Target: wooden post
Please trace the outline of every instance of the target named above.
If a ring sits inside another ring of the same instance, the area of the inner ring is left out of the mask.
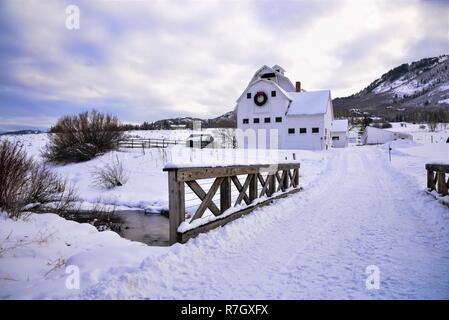
[[[268,183],[269,183],[268,191],[268,195],[271,196],[276,192],[276,178],[274,174],[267,176],[268,180],[269,179]]]
[[[282,190],[284,191],[288,189],[289,187],[289,170],[291,169],[285,169],[284,172],[284,179],[283,182],[282,180],[283,186]]]
[[[437,192],[442,195],[448,195],[448,188],[446,184],[445,175],[445,173],[443,172],[437,172],[438,177],[437,186]]]
[[[173,244],[177,242],[177,230],[179,226],[185,219],[185,189],[184,182],[177,182],[177,169],[168,171],[169,202],[169,226],[170,244]]]
[[[258,185],[257,174],[251,174],[251,179],[249,187],[249,198],[250,202],[253,202],[258,196]]]
[[[229,177],[225,177],[221,184],[220,189],[220,212],[222,213],[231,207],[231,178]]]
[[[434,179],[434,175],[433,170],[427,169],[427,188],[432,189],[430,190],[435,190]]]
[[[299,186],[299,168],[295,168],[294,171],[294,186],[297,187]]]

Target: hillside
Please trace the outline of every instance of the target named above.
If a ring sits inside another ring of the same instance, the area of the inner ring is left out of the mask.
[[[409,112],[413,110],[428,110],[449,107],[449,55],[443,55],[438,57],[426,58],[413,62],[409,64],[405,63],[389,71],[376,80],[359,92],[348,97],[333,99],[334,108],[338,111],[352,109],[358,109],[372,113],[399,112]]]

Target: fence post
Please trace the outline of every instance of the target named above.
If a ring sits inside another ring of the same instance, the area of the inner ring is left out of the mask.
[[[229,177],[225,177],[221,184],[220,189],[220,212],[222,213],[231,207],[231,178]]]
[[[177,169],[168,171],[169,200],[169,232],[170,244],[173,244],[177,242],[177,230],[180,224],[184,221],[185,217],[185,189],[184,182],[177,182]]]
[[[272,196],[276,191],[276,180],[275,173],[272,173],[274,174],[268,176],[269,182],[268,192],[269,196]]]
[[[251,178],[252,176],[249,186],[249,198],[250,202],[252,202],[256,199],[257,199],[258,194],[257,189],[258,183],[257,174],[251,174]]]
[[[133,140],[135,139],[131,139],[131,147],[133,150]]]
[[[444,195],[448,195],[448,188],[446,184],[445,175],[445,173],[443,172],[437,172],[438,177],[437,186],[437,192],[440,194]]]
[[[288,189],[289,187],[289,173],[290,169],[286,169],[284,170],[285,176],[285,177],[283,181],[282,180],[283,186],[282,192],[283,191],[284,191]]]
[[[294,187],[298,187],[299,185],[299,168],[295,168],[294,171]]]
[[[430,190],[435,190],[434,179],[434,175],[433,170],[427,169],[427,188],[432,189]]]

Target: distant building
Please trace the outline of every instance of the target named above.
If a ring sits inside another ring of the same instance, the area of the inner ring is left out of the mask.
[[[325,150],[331,147],[332,143],[331,137],[332,133],[333,109],[330,90],[312,91],[301,90],[301,83],[297,81],[295,85],[284,75],[285,70],[276,64],[274,67],[262,66],[255,74],[237,101],[236,111],[237,117],[237,128],[244,130],[251,129],[267,129],[277,129],[278,149],[296,149]],[[262,144],[269,147],[269,133]],[[244,147],[247,147],[246,140]],[[257,145],[261,145],[260,140]]]
[[[332,147],[336,148],[340,148],[347,147],[348,143],[348,121],[347,119],[343,119],[341,120],[334,120],[332,123],[331,133]]]
[[[376,127],[367,126],[362,136],[361,141],[363,145],[370,144],[381,144],[392,141],[402,139],[413,140],[413,136],[411,134],[402,132],[395,132],[390,130],[375,128]]]

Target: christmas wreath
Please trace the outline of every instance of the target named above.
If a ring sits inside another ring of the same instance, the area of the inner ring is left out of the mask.
[[[268,97],[265,92],[261,91],[260,91],[256,93],[254,97],[254,102],[257,106],[261,106],[265,104],[267,102],[268,98]]]

